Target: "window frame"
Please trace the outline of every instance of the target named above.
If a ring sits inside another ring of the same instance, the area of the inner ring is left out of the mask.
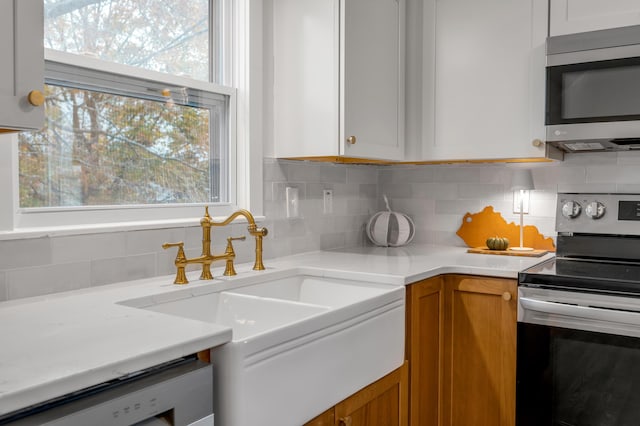
[[[193,215],[202,210],[203,205],[210,205],[213,214],[228,215],[236,204],[236,146],[232,130],[236,125],[235,118],[236,89],[203,81],[180,77],[83,56],[53,50],[45,49],[45,59],[48,69],[56,69],[61,65],[66,68],[70,67],[77,69],[78,79],[83,82],[93,71],[112,76],[116,79],[120,76],[127,76],[173,87],[185,87],[210,93],[228,96],[228,118],[227,122],[229,139],[228,153],[228,201],[219,203],[206,203],[147,205],[57,207],[33,208],[22,208],[17,205],[15,228],[28,228],[50,226],[67,226],[80,224],[84,225],[113,222],[113,216],[116,211],[120,221],[128,222],[132,221],[174,219],[188,215]],[[51,73],[44,75],[48,79]],[[20,190],[16,186],[15,191]]]
[[[257,219],[262,219],[263,200],[262,153],[262,91],[263,83],[262,68],[263,6],[262,1],[248,0],[221,0],[222,6],[213,20],[223,15],[226,22],[221,42],[227,50],[226,65],[221,74],[225,85],[218,84],[155,72],[109,62],[109,69],[122,70],[129,75],[136,75],[142,78],[153,75],[154,80],[173,85],[181,85],[229,95],[229,203],[198,203],[186,205],[156,205],[118,206],[114,208],[94,207],[85,207],[81,209],[61,208],[51,208],[44,212],[23,212],[19,206],[18,155],[18,137],[14,134],[0,135],[0,193],[4,194],[4,202],[0,203],[0,240],[32,237],[42,235],[68,235],[119,231],[133,229],[153,229],[196,225],[202,214],[202,206],[207,205],[213,217],[225,217],[238,208],[250,209]],[[99,65],[104,70],[104,62],[91,58],[47,49],[45,53],[45,60],[77,61],[82,66]]]

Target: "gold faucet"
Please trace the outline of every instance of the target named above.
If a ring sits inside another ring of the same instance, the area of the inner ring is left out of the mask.
[[[232,263],[236,256],[232,243],[233,240],[243,240],[247,237],[227,238],[227,245],[224,254],[218,255],[211,254],[211,226],[226,226],[236,218],[241,215],[245,217],[249,223],[248,228],[249,234],[255,237],[256,242],[254,270],[263,270],[265,269],[262,259],[262,238],[268,234],[267,228],[258,228],[252,214],[247,210],[241,209],[231,214],[228,218],[221,222],[214,222],[208,212],[208,207],[205,207],[205,215],[201,218],[200,223],[202,230],[202,254],[198,257],[189,259],[185,256],[184,249],[184,242],[172,243],[166,243],[161,246],[165,249],[172,247],[178,247],[177,255],[174,262],[177,269],[176,277],[173,284],[188,284],[185,269],[188,264],[202,264],[201,280],[212,280],[213,276],[210,269],[213,262],[220,260],[226,260],[226,265],[224,273],[225,276],[232,276],[237,274]]]

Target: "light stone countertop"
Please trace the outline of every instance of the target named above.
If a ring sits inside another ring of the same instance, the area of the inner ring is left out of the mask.
[[[442,274],[452,273],[511,278],[516,279],[520,271],[553,257],[555,253],[548,253],[540,257],[474,254],[466,252],[467,248],[461,247],[421,244],[402,247],[363,247],[306,253],[282,258],[266,262],[267,266],[282,267],[301,266],[318,268],[324,270],[326,274],[336,274],[338,278],[348,278],[352,275],[360,280],[368,276],[371,281],[404,285]]]
[[[454,273],[517,278],[517,272],[554,256],[550,254],[538,258],[491,255],[467,254],[465,248],[428,245],[413,245],[400,248],[369,247],[307,253],[264,261],[268,271],[251,271],[251,264],[237,265],[237,277],[221,277],[222,268],[213,270],[217,280],[204,282],[197,280],[198,272],[187,273],[191,282],[186,286],[173,286],[173,276],[159,277],[0,303],[0,415],[4,414],[146,368],[231,341],[231,328],[120,305],[121,301],[152,296],[159,300],[172,298],[176,291],[208,292],[213,284],[222,289],[233,288],[235,280],[256,281],[280,270],[296,268],[302,273],[306,270],[332,277],[398,285],[404,285],[440,274]]]

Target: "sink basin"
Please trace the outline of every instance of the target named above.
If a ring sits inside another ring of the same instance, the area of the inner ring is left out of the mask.
[[[268,281],[254,285],[244,287],[233,290],[234,293],[239,294],[251,295],[318,305],[334,308],[349,305],[389,291],[389,286],[364,283],[356,281],[319,277],[308,275],[295,275],[289,277]]]
[[[181,289],[161,295],[120,302],[131,307],[229,326],[232,330],[232,342],[211,349],[211,358],[214,369],[214,410],[217,423],[232,426],[251,426],[260,425],[299,426],[355,392],[399,367],[404,362],[404,287],[330,278],[294,270],[274,271],[199,287]]]
[[[303,304],[288,303],[279,300],[267,299],[249,295],[220,292],[182,299],[154,305],[144,308],[149,310],[227,326],[233,328],[233,341],[238,341],[300,320],[305,318],[328,310],[328,307]]]

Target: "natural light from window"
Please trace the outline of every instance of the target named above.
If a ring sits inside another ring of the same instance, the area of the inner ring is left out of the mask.
[[[209,0],[45,0],[45,47],[66,52],[86,55],[103,60],[206,81],[210,81],[209,26]]]
[[[120,206],[180,205],[229,202],[229,94],[216,92],[216,84],[210,84],[222,56],[215,47],[220,31],[210,30],[219,3],[214,0],[45,0],[45,22],[44,43],[46,48],[76,55],[75,64],[46,62],[45,71],[45,126],[40,132],[24,132],[19,135],[19,204],[21,209],[80,208],[116,208]],[[111,62],[141,69],[133,77],[122,72]],[[175,75],[182,84],[166,84]],[[104,69],[96,69],[95,63],[105,63]],[[183,84],[192,80],[194,84],[190,87]],[[158,80],[159,73],[167,76]]]

